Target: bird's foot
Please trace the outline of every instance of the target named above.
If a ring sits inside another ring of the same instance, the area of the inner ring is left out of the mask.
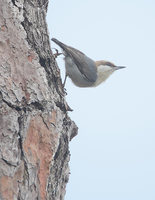
[[[63,89],[65,96],[67,95],[67,91],[66,88],[63,87]]]
[[[59,56],[63,54],[61,53],[59,53],[58,49],[54,48],[51,49],[53,49],[57,52],[53,54],[55,59]]]

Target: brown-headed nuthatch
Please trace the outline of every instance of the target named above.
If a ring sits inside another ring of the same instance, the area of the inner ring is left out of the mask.
[[[79,87],[93,87],[97,86],[103,82],[115,71],[119,69],[126,68],[123,66],[117,66],[110,62],[102,60],[100,61],[94,61],[90,58],[80,51],[72,47],[66,45],[54,38],[52,38],[52,42],[53,41],[62,48],[64,56],[66,72],[64,83],[63,85],[65,85],[66,80],[67,76],[69,76],[74,84]]]

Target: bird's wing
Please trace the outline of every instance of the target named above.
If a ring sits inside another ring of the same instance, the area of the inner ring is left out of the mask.
[[[97,78],[97,71],[96,66],[94,61],[78,50],[75,49],[71,47],[67,47],[67,52],[72,59],[75,63],[79,70],[84,76],[87,80],[91,82],[95,82]]]
[[[96,66],[94,61],[85,55],[85,54],[78,50],[72,47],[66,45],[54,38],[51,40],[53,41],[57,44],[64,50],[67,55],[71,57],[71,58],[74,62],[83,76],[89,81],[91,82],[95,82],[97,78],[97,71]]]

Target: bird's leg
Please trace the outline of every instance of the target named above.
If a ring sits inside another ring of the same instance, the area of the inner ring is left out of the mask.
[[[66,79],[67,79],[67,75],[66,73],[63,85],[63,89],[65,87]]]
[[[63,84],[62,84],[65,95],[67,95],[67,93],[65,88],[66,78],[67,80],[67,75],[65,75],[65,78]]]
[[[63,54],[61,53],[60,52],[59,54],[58,49],[54,48],[51,49],[53,49],[57,52],[54,54],[53,54],[55,59],[59,56]]]

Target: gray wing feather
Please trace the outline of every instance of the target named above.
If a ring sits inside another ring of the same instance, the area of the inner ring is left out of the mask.
[[[68,56],[70,56],[77,66],[79,70],[84,76],[87,80],[91,82],[95,82],[97,78],[97,71],[96,66],[94,61],[85,55],[85,54],[78,50],[72,47],[66,45],[54,38],[52,38],[52,42],[53,41],[61,47],[65,52]]]

